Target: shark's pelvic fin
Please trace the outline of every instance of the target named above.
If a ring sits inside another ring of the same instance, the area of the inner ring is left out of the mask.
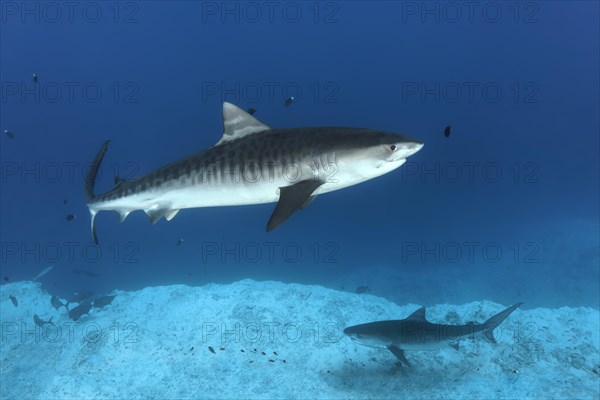
[[[280,188],[280,195],[279,200],[267,224],[267,232],[269,232],[285,221],[295,212],[299,209],[306,207],[310,201],[313,192],[325,182],[318,180],[304,180],[290,186]]]
[[[404,352],[404,350],[396,346],[392,345],[391,345],[386,348],[400,360],[400,362],[408,367],[412,366],[411,365],[406,358]]]
[[[120,211],[119,214],[119,222],[122,223],[130,213],[130,211]]]
[[[258,132],[271,129],[269,126],[263,123],[253,116],[242,109],[228,102],[223,102],[223,120],[224,130],[222,138],[216,143],[217,146],[223,143],[227,142]]]
[[[167,221],[171,221],[177,214],[180,210],[178,209],[174,209],[176,210],[170,210],[166,212],[164,216]]]

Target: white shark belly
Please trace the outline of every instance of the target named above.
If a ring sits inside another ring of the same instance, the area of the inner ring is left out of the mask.
[[[191,208],[249,205],[258,204],[273,203],[279,200],[280,188],[292,185],[306,179],[318,179],[325,182],[313,194],[318,195],[338,190],[358,184],[375,177],[371,170],[368,175],[363,173],[360,169],[345,168],[334,171],[320,171],[316,173],[305,165],[300,175],[283,176],[280,172],[276,178],[265,178],[252,181],[238,179],[237,181],[190,183],[176,180],[164,183],[160,187],[114,199],[92,206],[95,211],[106,210],[126,211],[147,210],[159,208],[177,210]],[[388,168],[383,167],[380,175],[389,172]],[[402,162],[393,166],[394,169],[400,166]]]

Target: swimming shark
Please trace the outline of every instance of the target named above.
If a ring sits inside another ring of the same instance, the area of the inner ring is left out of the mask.
[[[385,174],[398,168],[424,146],[420,141],[401,135],[361,128],[332,127],[272,128],[237,106],[224,101],[222,115],[224,128],[222,137],[213,147],[172,163],[131,182],[115,177],[115,186],[111,191],[98,195],[93,194],[98,171],[110,141],[103,143],[88,171],[86,182],[87,203],[91,216],[92,238],[98,243],[94,222],[97,212],[113,209],[119,213],[121,223],[134,210],[144,210],[153,224],[163,217],[170,222],[182,208],[247,205],[278,202],[267,224],[267,231],[273,230],[298,210],[307,207],[317,195],[349,187]]]
[[[476,333],[482,332],[489,342],[496,343],[493,333],[494,329],[508,317],[516,309],[523,303],[518,303],[489,318],[482,325],[472,322],[465,325],[454,325],[434,324],[426,320],[425,307],[420,308],[403,320],[390,320],[367,323],[353,326],[344,329],[344,334],[348,335],[353,341],[362,345],[389,350],[393,355],[397,357],[402,365],[411,366],[404,354],[404,350],[436,350],[448,345],[458,350],[458,341],[468,337],[474,338]]]

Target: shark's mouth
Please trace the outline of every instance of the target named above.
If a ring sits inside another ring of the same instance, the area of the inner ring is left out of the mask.
[[[393,159],[387,160],[382,160],[376,167],[376,169],[378,169],[384,166],[388,166],[389,164],[393,164],[397,163],[398,165],[398,167],[405,163],[406,162],[406,158],[397,158]]]

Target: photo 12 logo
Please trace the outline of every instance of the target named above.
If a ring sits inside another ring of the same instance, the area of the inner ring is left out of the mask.
[[[417,1],[401,1],[401,23],[439,24],[443,23],[452,24],[463,23],[470,24],[481,23],[496,24],[502,22],[510,22],[514,24],[535,24],[539,22],[540,3],[528,1],[503,1],[499,2],[491,1]]]
[[[266,264],[296,264],[300,262],[318,264],[335,264],[340,262],[338,255],[340,248],[338,243],[333,241],[323,242],[316,242],[305,244],[291,241],[287,242],[253,242],[202,242],[201,247],[201,264],[213,263],[230,264],[234,263],[253,264],[257,263]]]
[[[103,83],[91,81],[85,82],[70,81],[62,82],[51,81],[46,83],[41,80],[34,82],[4,81],[1,85],[1,104],[14,103],[24,104],[29,103],[37,104],[44,103],[63,103],[72,104],[77,103],[96,104],[102,101],[107,102],[129,104],[139,103],[139,85],[133,81]]]
[[[2,24],[12,23],[29,24],[51,24],[64,23],[68,24],[83,23],[96,24],[104,22],[115,24],[121,23],[128,24],[134,24],[139,22],[139,14],[140,8],[139,3],[128,1],[84,1],[1,1],[0,6]]]
[[[406,103],[437,104],[444,103],[455,104],[498,103],[504,100],[520,104],[536,104],[540,102],[539,96],[540,88],[535,81],[517,81],[505,83],[494,81],[461,81],[444,82],[434,81],[403,81],[401,85],[401,102]]]
[[[240,24],[244,23],[248,24],[263,23],[273,24],[278,23],[289,23],[293,24],[303,22],[331,24],[339,22],[340,6],[339,2],[303,1],[298,2],[292,1],[219,1],[202,1],[201,18],[202,23],[210,23],[215,22],[223,24],[232,23]]]
[[[341,329],[335,322],[300,322],[296,321],[276,322],[225,322],[207,321],[202,323],[202,337],[201,341],[204,343],[214,342],[223,344],[228,343],[275,343],[279,342],[288,343],[293,343],[311,341],[315,343],[336,343],[342,338]]]
[[[401,179],[403,183],[411,182],[443,184],[495,184],[502,183],[525,184],[538,184],[541,180],[540,171],[541,169],[539,163],[532,161],[515,161],[508,165],[504,165],[494,161],[482,162],[478,161],[446,162],[409,162],[405,163],[401,172]]]
[[[456,263],[467,264],[496,264],[501,262],[519,264],[535,264],[540,263],[540,245],[535,241],[516,242],[505,244],[495,241],[482,242],[478,241],[457,241],[411,242],[407,241],[401,243],[401,257],[402,263],[430,264],[452,264]]]
[[[243,102],[252,104],[260,102],[266,102],[270,104],[283,104],[287,107],[293,103],[306,102],[311,102],[316,104],[323,103],[338,103],[340,87],[335,81],[316,81],[305,83],[291,81],[285,82],[268,81],[256,82],[247,82],[235,81],[231,82],[219,81],[206,81],[201,84],[202,102],[205,103],[210,100],[217,98],[220,102],[227,101],[235,103],[239,103]]]

